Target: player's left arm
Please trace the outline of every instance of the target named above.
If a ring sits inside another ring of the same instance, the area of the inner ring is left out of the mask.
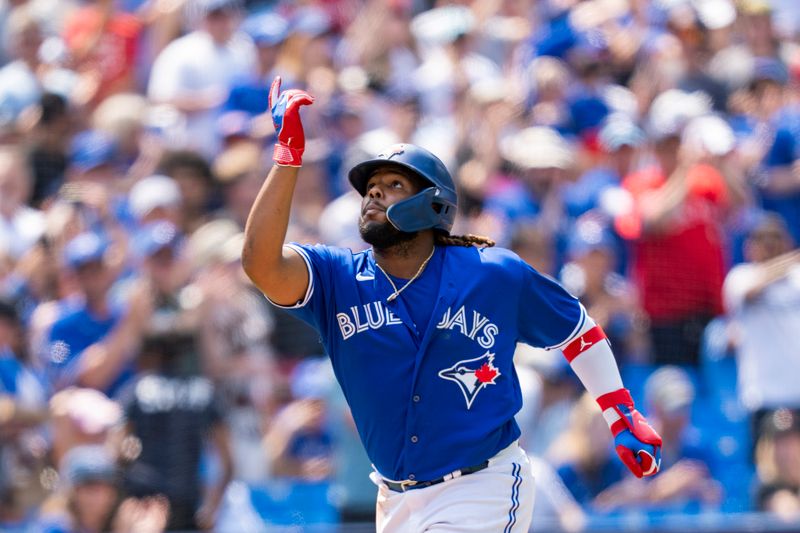
[[[596,399],[615,439],[616,452],[628,468],[639,478],[655,475],[660,470],[662,439],[635,407],[630,392],[624,388],[617,364],[607,338],[601,327],[586,315],[583,324],[575,335],[570,338],[562,347],[565,358],[588,392]]]
[[[660,467],[661,449],[661,438],[647,423],[644,418],[635,408],[630,393],[625,389],[613,354],[604,332],[586,312],[585,308],[556,281],[539,273],[517,258],[521,274],[518,295],[518,326],[519,340],[530,345],[551,349],[562,349],[573,370],[591,395],[596,399],[615,438],[617,452],[623,461],[637,477],[649,476],[657,473]]]

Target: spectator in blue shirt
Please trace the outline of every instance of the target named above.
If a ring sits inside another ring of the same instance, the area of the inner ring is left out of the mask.
[[[233,85],[226,104],[226,109],[244,111],[253,116],[262,114],[268,111],[268,101],[269,85],[275,74],[275,67],[283,44],[289,34],[289,22],[283,17],[273,12],[264,12],[249,17],[242,23],[242,29],[253,41],[257,48],[257,56],[255,79]]]
[[[552,443],[546,456],[556,466],[558,474],[577,502],[586,508],[591,508],[596,497],[602,492],[623,479],[624,472],[613,456],[612,442],[607,434],[606,425],[601,413],[594,405],[591,397],[585,394],[576,404],[570,414],[569,428]]]
[[[0,299],[0,531],[10,531],[25,525],[28,509],[19,501],[21,492],[32,488],[29,483],[20,483],[20,473],[24,472],[28,479],[35,478],[34,468],[37,463],[25,442],[30,430],[45,420],[46,416],[45,392],[40,382],[24,362],[23,340],[19,317],[14,307],[10,302]]]
[[[115,275],[106,258],[109,242],[98,234],[86,232],[77,236],[65,246],[64,259],[66,266],[74,277],[80,298],[76,303],[66,304],[61,316],[52,326],[49,337],[48,371],[52,386],[57,390],[73,385],[95,388],[112,397],[133,374],[133,358],[137,352],[137,341],[141,327],[142,317],[147,316],[146,299],[134,293],[128,310],[123,319],[123,312],[110,301],[109,294]]]
[[[275,418],[265,438],[268,454],[271,461],[273,474],[278,477],[314,482],[330,480],[333,473],[333,445],[331,432],[328,426],[328,409],[327,398],[330,388],[334,386],[331,373],[326,370],[326,360],[310,358],[300,363],[293,371],[291,388],[294,399]]]
[[[646,141],[645,133],[629,118],[623,115],[611,115],[603,124],[598,133],[598,144],[603,154],[602,160],[582,174],[575,183],[566,183],[561,192],[567,214],[572,218],[576,218],[588,211],[599,206],[604,192],[614,187],[619,187],[623,177],[634,171],[637,154]]]
[[[631,508],[639,508],[650,513],[677,512],[691,513],[718,508],[722,497],[722,486],[712,477],[710,469],[712,447],[704,444],[702,436],[690,423],[690,408],[695,399],[695,388],[687,372],[680,367],[665,365],[652,374],[645,383],[645,395],[653,420],[652,424],[661,434],[668,435],[662,461],[662,470],[658,477],[650,480],[627,478],[599,494],[594,503],[598,510],[624,512]]]

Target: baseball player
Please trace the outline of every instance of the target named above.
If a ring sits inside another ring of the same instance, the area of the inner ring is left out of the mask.
[[[310,95],[297,89],[280,92],[280,77],[271,86],[269,102],[278,138],[273,166],[250,212],[242,258],[246,273],[274,304],[288,309],[318,329],[375,471],[371,477],[378,487],[376,529],[381,532],[523,532],[530,528],[535,486],[526,454],[517,443],[521,431],[513,418],[521,406],[521,393],[512,358],[517,342],[562,351],[588,391],[596,398],[615,438],[617,454],[637,477],[651,476],[659,471],[661,439],[637,410],[623,385],[607,338],[578,301],[550,278],[544,277],[508,250],[494,247],[487,237],[449,235],[457,210],[456,185],[442,162],[428,151],[410,144],[398,144],[349,170],[349,181],[363,197],[359,225],[361,236],[372,248],[359,253],[322,245],[284,244],[293,192],[305,145],[299,109],[314,102]]]

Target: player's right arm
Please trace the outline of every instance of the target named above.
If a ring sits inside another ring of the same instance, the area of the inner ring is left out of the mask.
[[[289,219],[292,198],[304,148],[304,134],[299,114],[299,107],[313,103],[313,97],[300,90],[290,90],[280,93],[281,80],[277,77],[270,88],[269,104],[278,138],[273,158],[275,162],[252,207],[245,227],[245,241],[242,253],[242,267],[255,285],[275,304],[290,306],[303,299],[309,285],[309,274],[303,258],[294,250],[284,245]]]

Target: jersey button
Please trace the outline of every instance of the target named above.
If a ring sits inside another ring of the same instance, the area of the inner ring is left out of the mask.
[[[414,435],[410,439],[412,443],[417,443],[419,439],[418,440],[418,436]]]
[[[411,480],[415,480],[415,475],[413,474],[409,474],[408,479]]]
[[[420,396],[418,395],[414,395],[412,398],[413,402],[419,402],[420,400]]]

